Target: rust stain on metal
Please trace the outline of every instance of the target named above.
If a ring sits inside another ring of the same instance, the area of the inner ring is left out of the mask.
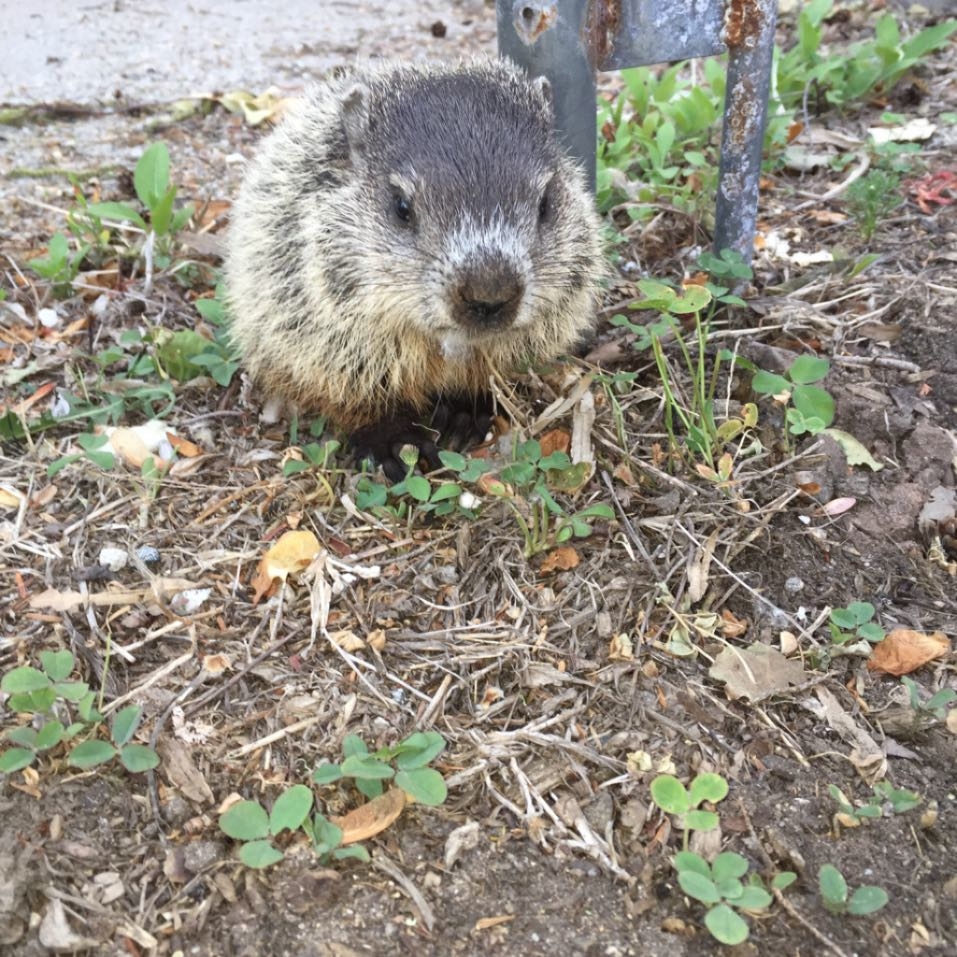
[[[766,14],[765,5],[759,0],[729,0],[726,10],[725,18],[724,41],[729,50],[739,49],[750,46],[763,30]]]
[[[587,9],[583,36],[583,45],[590,64],[597,69],[612,54],[621,21],[621,0],[593,0]]]
[[[529,3],[518,7],[515,17],[516,31],[521,39],[528,45],[535,43],[541,36],[553,26],[558,17],[557,7],[555,3],[545,5]]]
[[[729,104],[725,119],[725,126],[730,140],[738,150],[742,150],[759,129],[762,104],[758,101],[753,81],[749,78],[742,78],[733,96],[733,101]]]

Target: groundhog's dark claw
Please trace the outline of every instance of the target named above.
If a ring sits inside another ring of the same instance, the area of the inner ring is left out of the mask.
[[[420,468],[424,471],[432,471],[443,467],[438,453],[440,447],[460,451],[483,441],[491,425],[492,419],[491,398],[486,395],[475,396],[457,395],[438,398],[428,425],[422,424],[414,411],[401,412],[352,434],[350,440],[357,462],[369,458],[382,467],[384,474],[393,484],[401,481],[408,475],[408,467],[401,455],[403,447],[412,445],[418,450]]]
[[[462,451],[472,446],[483,442],[492,424],[492,397],[485,392],[476,396],[466,395],[443,396],[439,398],[431,421],[433,426],[440,432],[442,446],[457,451]]]
[[[384,473],[391,482],[396,483],[404,480],[409,470],[401,456],[402,448],[412,445],[418,449],[420,459],[424,461],[429,472],[441,467],[436,440],[436,433],[429,428],[411,421],[409,417],[399,416],[384,420],[373,426],[358,430],[350,436],[350,442],[357,461],[370,459],[382,467]]]

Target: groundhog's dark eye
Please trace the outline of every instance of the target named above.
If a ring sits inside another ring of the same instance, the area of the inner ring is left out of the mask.
[[[547,219],[549,211],[549,194],[547,189],[542,195],[539,201],[538,210],[539,221],[543,222]]]
[[[412,202],[401,194],[396,193],[393,198],[393,210],[398,220],[404,224],[411,224],[413,216]]]

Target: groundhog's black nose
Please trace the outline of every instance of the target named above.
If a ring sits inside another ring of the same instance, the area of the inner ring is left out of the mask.
[[[457,320],[464,326],[478,330],[504,328],[515,320],[524,292],[524,283],[509,270],[494,269],[487,272],[467,275],[462,278],[455,290],[453,301],[454,310]]]

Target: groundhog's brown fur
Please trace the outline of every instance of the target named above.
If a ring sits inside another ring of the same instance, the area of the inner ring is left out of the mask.
[[[457,66],[381,66],[361,68],[315,88],[264,142],[248,171],[232,215],[226,267],[233,335],[250,373],[265,392],[321,414],[351,432],[403,414],[424,415],[438,397],[477,394],[487,389],[491,371],[508,372],[525,361],[549,359],[574,346],[593,320],[597,281],[603,270],[597,217],[581,172],[554,141],[549,87],[499,60]]]

